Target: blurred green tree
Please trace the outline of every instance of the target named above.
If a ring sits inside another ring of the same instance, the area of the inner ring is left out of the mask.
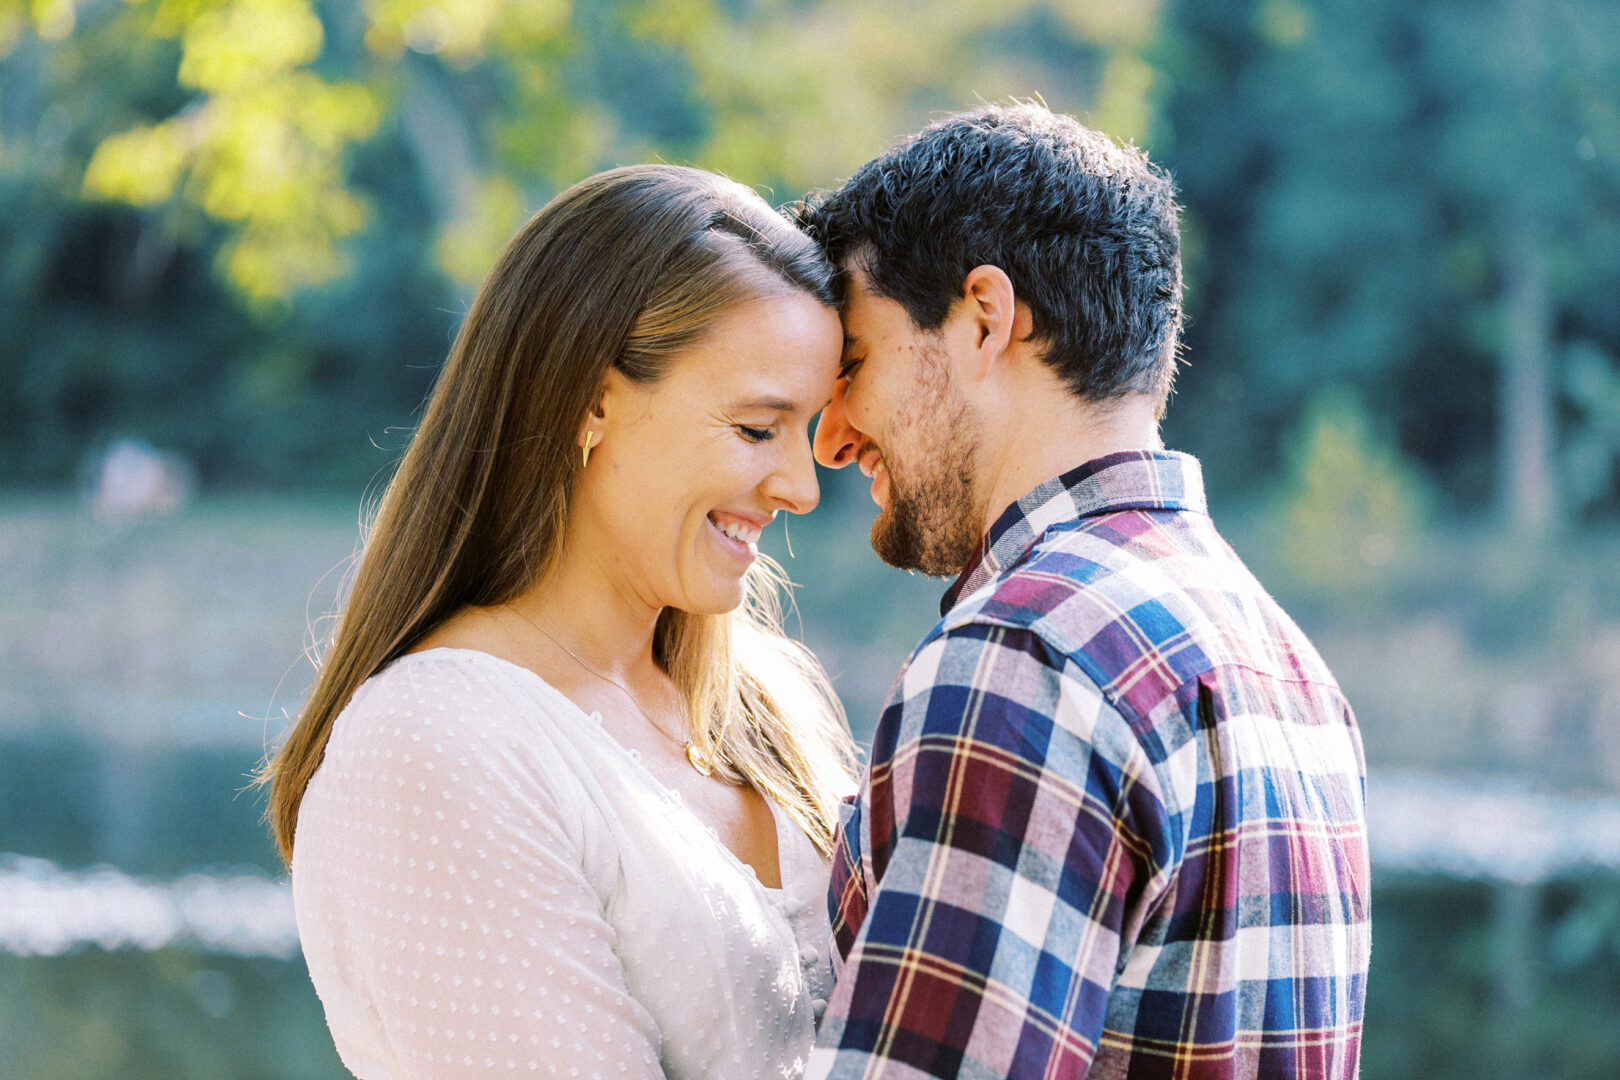
[[[383,0],[362,4],[292,0],[135,0],[122,4],[0,0],[0,185],[34,211],[0,221],[10,293],[0,299],[0,346],[22,359],[24,391],[7,406],[0,465],[9,480],[62,480],[96,440],[134,433],[197,459],[204,481],[296,486],[359,479],[387,463],[363,442],[407,421],[444,352],[459,306],[521,219],[562,186],[603,166],[660,158],[715,168],[768,189],[780,201],[836,179],[928,116],[972,101],[1043,92],[1054,107],[1097,114],[1117,133],[1147,137],[1163,87],[1146,57],[1161,18],[1159,0],[1020,0],[991,11],[927,3],[609,0],[574,6],[560,0]]]
[[[1620,55],[1620,9],[1602,0],[1493,0],[1482,4],[1451,1],[1420,9],[1423,72],[1441,120],[1431,138],[1430,168],[1454,208],[1456,225],[1449,239],[1489,273],[1460,290],[1464,319],[1499,366],[1497,403],[1500,506],[1509,525],[1518,531],[1544,532],[1599,497],[1610,497],[1607,461],[1599,471],[1590,451],[1566,459],[1578,472],[1559,476],[1565,386],[1558,359],[1572,343],[1591,337],[1616,345],[1615,304],[1593,301],[1620,292]],[[1578,436],[1588,447],[1614,424],[1599,417]],[[1579,405],[1590,411],[1597,403],[1589,397]],[[1611,460],[1620,443],[1609,442]]]
[[[1389,581],[1389,566],[1425,526],[1430,496],[1423,482],[1373,427],[1357,396],[1335,386],[1316,392],[1289,446],[1289,469],[1268,521],[1272,526],[1271,544],[1291,572],[1295,590],[1321,595],[1374,589]]]
[[[1208,396],[1221,407],[1171,417],[1216,464],[1217,483],[1279,472],[1285,438],[1318,383],[1354,384],[1374,411],[1394,418],[1400,446],[1435,471],[1456,507],[1497,506],[1512,529],[1535,533],[1587,508],[1612,513],[1618,505],[1605,407],[1559,377],[1558,358],[1577,341],[1610,358],[1620,351],[1620,323],[1612,300],[1620,284],[1620,12],[1604,0],[1435,0],[1419,5],[1369,0],[1230,0],[1175,5],[1156,58],[1176,87],[1163,105],[1180,181],[1191,209],[1194,252],[1187,397]]]

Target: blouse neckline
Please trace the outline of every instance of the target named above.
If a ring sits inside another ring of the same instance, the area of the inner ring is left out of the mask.
[[[789,842],[800,838],[793,835],[797,827],[769,795],[760,792],[771,815],[776,839],[779,887],[774,888],[764,884],[755,868],[744,860],[719,838],[717,830],[707,824],[686,803],[679,792],[659,780],[642,762],[638,753],[620,743],[602,724],[600,713],[584,711],[579,705],[533,670],[482,650],[448,646],[438,646],[404,654],[395,660],[395,664],[414,657],[427,657],[437,653],[453,654],[488,662],[513,672],[540,689],[542,693],[582,720],[588,730],[594,730],[611,750],[644,778],[646,782],[668,802],[679,808],[699,830],[706,834],[737,871],[765,894],[775,905],[780,906],[790,893]]]

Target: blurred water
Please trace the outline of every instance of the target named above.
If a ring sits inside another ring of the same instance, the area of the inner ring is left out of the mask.
[[[81,872],[65,871],[45,859],[0,855],[0,950],[24,956],[54,956],[84,945],[152,950],[179,944],[221,953],[289,958],[300,952],[288,883],[249,873],[230,875],[188,874],[172,882],[141,879],[107,867]]]
[[[1370,844],[1375,869],[1445,875],[1465,879],[1531,884],[1575,872],[1599,870],[1620,871],[1620,798],[1588,794],[1550,794],[1533,790],[1527,783],[1496,776],[1471,778],[1412,772],[1374,773],[1368,786]]]

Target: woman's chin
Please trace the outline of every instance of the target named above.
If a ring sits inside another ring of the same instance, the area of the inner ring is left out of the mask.
[[[743,580],[740,576],[728,583],[715,582],[702,589],[687,589],[679,601],[668,606],[697,615],[723,615],[731,613],[742,605],[745,594]]]

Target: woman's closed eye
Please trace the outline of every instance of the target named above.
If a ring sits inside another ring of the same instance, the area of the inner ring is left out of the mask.
[[[742,436],[750,442],[761,443],[775,438],[776,433],[774,428],[768,427],[756,427],[738,424],[737,429]]]

